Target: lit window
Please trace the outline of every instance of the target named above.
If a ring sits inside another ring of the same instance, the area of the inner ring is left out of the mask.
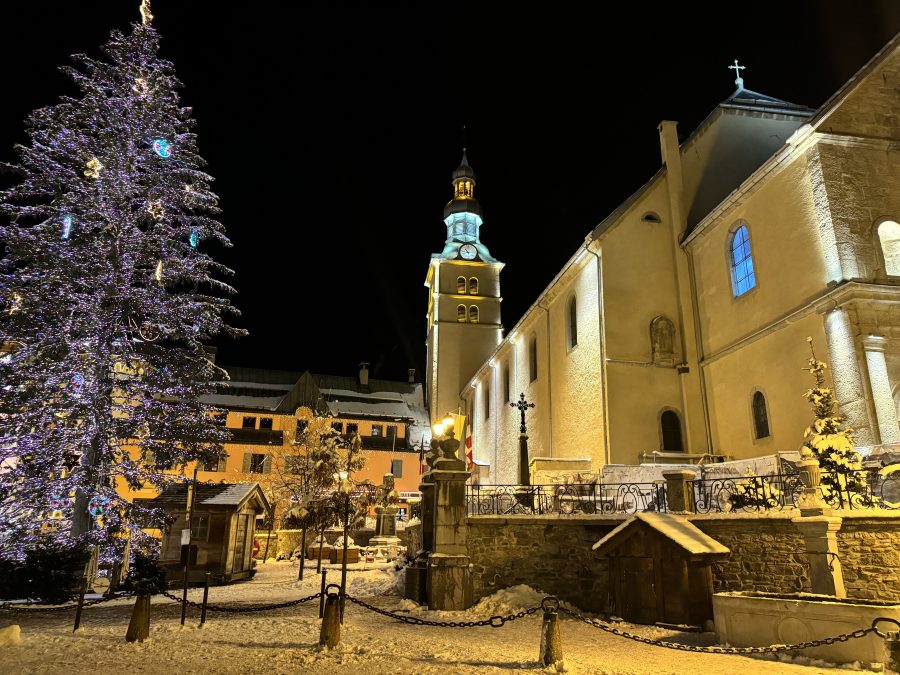
[[[568,307],[567,325],[568,341],[568,348],[571,349],[575,347],[578,343],[577,330],[577,314],[576,299],[574,296],[569,300]]]
[[[477,306],[473,305],[469,307],[469,322],[475,324],[479,323],[479,310]]]
[[[538,376],[538,368],[537,349],[536,336],[532,336],[529,345],[529,369],[530,381],[532,382],[536,380]]]
[[[461,323],[466,322],[467,318],[467,314],[466,305],[460,304],[457,308],[457,321]]]
[[[371,428],[371,436],[376,437],[383,437],[383,425],[377,425],[373,424]]]
[[[733,292],[736,297],[744,294],[756,286],[755,274],[748,229],[745,225],[740,225],[733,233],[730,246],[730,258]]]
[[[457,290],[458,294],[466,294],[467,286],[466,278],[460,275],[457,279]]]
[[[471,295],[479,295],[479,283],[477,277],[470,277],[468,284],[468,293]]]
[[[878,226],[878,234],[885,265],[885,274],[893,276],[900,276],[900,224],[893,221],[885,221]]]
[[[758,439],[769,437],[770,433],[766,402],[764,394],[757,390],[753,395],[752,402],[752,411],[753,417],[755,438]]]

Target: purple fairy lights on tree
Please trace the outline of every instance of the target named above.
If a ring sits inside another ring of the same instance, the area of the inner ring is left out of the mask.
[[[163,472],[195,460],[215,461],[228,432],[213,421],[214,408],[201,401],[224,376],[208,359],[202,342],[219,333],[242,334],[224,320],[238,314],[226,297],[234,290],[219,278],[232,274],[199,246],[200,240],[231,246],[217,216],[217,200],[197,148],[190,108],[180,106],[173,64],[158,57],[158,39],[145,1],[141,6],[144,22],[134,24],[128,36],[115,30],[104,48],[105,59],[73,56],[76,66],[63,68],[78,87],[79,94],[33,112],[27,122],[28,143],[18,147],[20,182],[0,193],[0,209],[10,220],[0,230],[6,249],[0,264],[0,340],[4,353],[0,364],[0,557],[20,557],[23,547],[49,532],[48,514],[64,512],[65,526],[56,528],[53,536],[98,544],[141,521],[140,509],[119,497],[115,486],[163,485],[180,478]],[[102,518],[91,505],[104,504]]]

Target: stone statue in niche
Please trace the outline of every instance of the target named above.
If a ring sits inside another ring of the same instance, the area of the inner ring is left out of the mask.
[[[652,360],[654,364],[668,366],[675,366],[674,337],[675,330],[673,322],[665,316],[660,315],[652,320],[650,326],[650,332],[652,352]]]

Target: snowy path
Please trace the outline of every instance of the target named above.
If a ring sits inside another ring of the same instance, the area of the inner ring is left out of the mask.
[[[22,629],[23,644],[0,649],[0,673],[53,673],[102,675],[106,673],[324,673],[503,673],[541,670],[536,663],[539,641],[540,613],[499,628],[452,629],[401,624],[348,603],[341,648],[330,653],[316,649],[319,631],[316,601],[300,606],[257,614],[209,613],[206,627],[198,629],[199,611],[189,607],[187,627],[179,628],[180,606],[160,596],[153,600],[150,643],[130,644],[123,642],[133,601],[125,599],[84,609],[83,631],[72,634],[73,613],[30,615],[0,613],[0,627],[18,622]],[[563,620],[561,627],[563,646],[569,673],[666,673],[714,675],[788,673],[840,673],[835,669],[736,656],[684,653],[635,643],[572,620]],[[318,591],[318,579],[313,572],[298,589],[295,564],[277,563],[262,566],[255,581],[210,589],[210,603],[272,603],[295,599]],[[398,580],[392,570],[352,572],[348,592],[386,609],[410,609],[416,615],[427,616],[392,594]],[[538,594],[521,589],[497,594],[456,620],[486,617],[537,604]],[[712,634],[682,633],[642,625],[633,632],[710,645]],[[192,588],[188,597],[199,601],[202,591]],[[328,581],[339,581],[339,572],[330,572]]]

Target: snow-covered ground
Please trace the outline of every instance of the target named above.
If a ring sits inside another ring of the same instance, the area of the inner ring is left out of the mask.
[[[153,599],[150,642],[129,644],[124,641],[133,600],[123,599],[84,609],[82,631],[72,633],[73,612],[30,614],[0,612],[0,628],[16,623],[21,626],[22,643],[0,648],[0,673],[53,673],[102,675],[106,673],[332,673],[496,673],[543,670],[538,665],[541,612],[496,629],[488,627],[454,629],[403,624],[348,603],[340,648],[330,652],[317,649],[320,624],[317,601],[285,609],[249,614],[209,612],[206,626],[198,629],[199,611],[189,607],[186,627],[179,627],[180,606],[159,595]],[[712,675],[841,672],[823,664],[799,658],[789,662],[771,659],[679,652],[633,642],[564,617],[561,630],[567,673],[675,673]],[[348,592],[380,607],[427,619],[470,620],[508,614],[539,604],[543,594],[524,586],[499,591],[464,613],[430,612],[396,595],[403,576],[391,566],[369,566],[370,570],[349,572]],[[297,563],[272,562],[260,566],[254,581],[210,589],[210,603],[229,605],[278,603],[317,593],[321,579],[307,568],[305,581],[297,583]],[[662,628],[621,624],[622,628],[647,636],[695,644],[713,644],[714,636],[708,633],[683,633]],[[339,583],[340,570],[328,570],[328,583]],[[191,588],[188,599],[200,601],[203,590]]]

